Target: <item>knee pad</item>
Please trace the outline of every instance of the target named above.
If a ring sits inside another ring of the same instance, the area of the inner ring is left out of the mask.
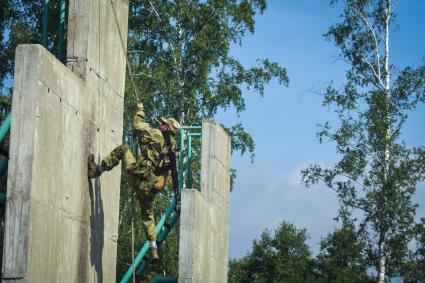
[[[124,145],[121,145],[117,147],[113,150],[114,154],[118,157],[117,158],[121,160],[124,156],[130,149],[127,145],[123,144]]]

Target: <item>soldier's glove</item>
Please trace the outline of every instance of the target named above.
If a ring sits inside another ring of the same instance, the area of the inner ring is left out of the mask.
[[[143,103],[140,101],[141,100],[137,98],[136,105],[136,107],[137,111],[141,111],[139,110],[143,111],[144,109]]]

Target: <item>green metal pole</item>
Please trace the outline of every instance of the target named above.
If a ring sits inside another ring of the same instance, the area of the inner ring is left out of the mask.
[[[0,157],[0,175],[1,175],[7,170],[8,164],[8,160],[5,158]]]
[[[183,126],[180,131],[180,146],[179,165],[179,192],[180,194],[183,186],[183,175],[184,167],[183,169],[184,163],[184,141],[185,129]]]
[[[189,133],[188,137],[187,154],[187,164],[186,181],[186,188],[189,189],[191,188],[191,163],[192,145],[192,137]]]
[[[202,129],[202,126],[196,125],[190,125],[186,126],[182,126],[181,129]]]
[[[191,188],[192,172],[191,168],[192,152],[192,137],[199,137],[203,134],[201,133],[188,133],[188,137],[187,156],[187,164],[186,183],[186,188]]]
[[[49,11],[49,0],[44,0],[43,9],[42,28],[42,44],[46,49],[47,47],[48,29]]]
[[[65,26],[66,5],[66,0],[61,0],[60,7],[59,27],[58,38],[59,36],[58,45],[58,57],[60,61],[64,62],[65,58],[64,42],[65,40],[64,36]]]
[[[2,192],[0,194],[0,205],[4,205],[6,202],[6,193]]]
[[[11,122],[11,113],[9,113],[3,123],[1,124],[0,129],[0,142],[3,141],[3,140],[9,131],[10,130]]]

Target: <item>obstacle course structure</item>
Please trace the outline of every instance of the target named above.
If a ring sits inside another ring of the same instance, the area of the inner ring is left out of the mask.
[[[117,145],[121,144],[126,55],[128,0],[69,0],[69,10],[60,15],[68,14],[66,60],[59,54],[59,60],[41,45],[20,45],[16,52],[12,111],[0,128],[0,138],[11,128],[10,161],[0,160],[0,169],[8,165],[8,180],[2,274],[2,282],[112,282],[115,277],[119,206],[120,171],[116,169],[94,181],[87,178],[87,154],[94,152],[99,159]],[[230,139],[221,126],[212,121],[204,121],[202,126],[183,127],[180,144],[182,151],[179,162],[180,185],[178,194],[174,197],[157,226],[158,244],[162,243],[176,222],[180,221],[179,282],[227,282],[228,215],[230,186]],[[191,153],[192,139],[202,136],[200,188],[192,189],[191,176]],[[134,271],[140,277],[147,265],[145,254],[148,248],[145,243],[128,273],[120,282],[129,282]],[[165,278],[155,277],[158,282]]]

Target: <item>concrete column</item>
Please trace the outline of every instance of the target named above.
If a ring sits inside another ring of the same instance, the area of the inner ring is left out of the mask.
[[[231,144],[230,138],[221,126],[212,121],[204,121],[202,127],[201,186],[201,190],[189,189],[183,190],[182,195],[180,225],[179,270],[179,283],[194,282],[227,282],[228,256],[229,214],[230,174],[230,166]]]
[[[11,133],[2,275],[2,282],[114,282],[115,277],[119,206],[120,167],[103,175],[100,180],[90,181],[87,177],[87,155],[94,152],[98,160],[122,141],[122,127],[126,61],[125,60],[127,34],[128,2],[121,0],[69,0],[68,44],[67,48],[68,68],[40,45],[20,45],[16,51]],[[114,20],[113,8],[116,12],[118,23]]]

